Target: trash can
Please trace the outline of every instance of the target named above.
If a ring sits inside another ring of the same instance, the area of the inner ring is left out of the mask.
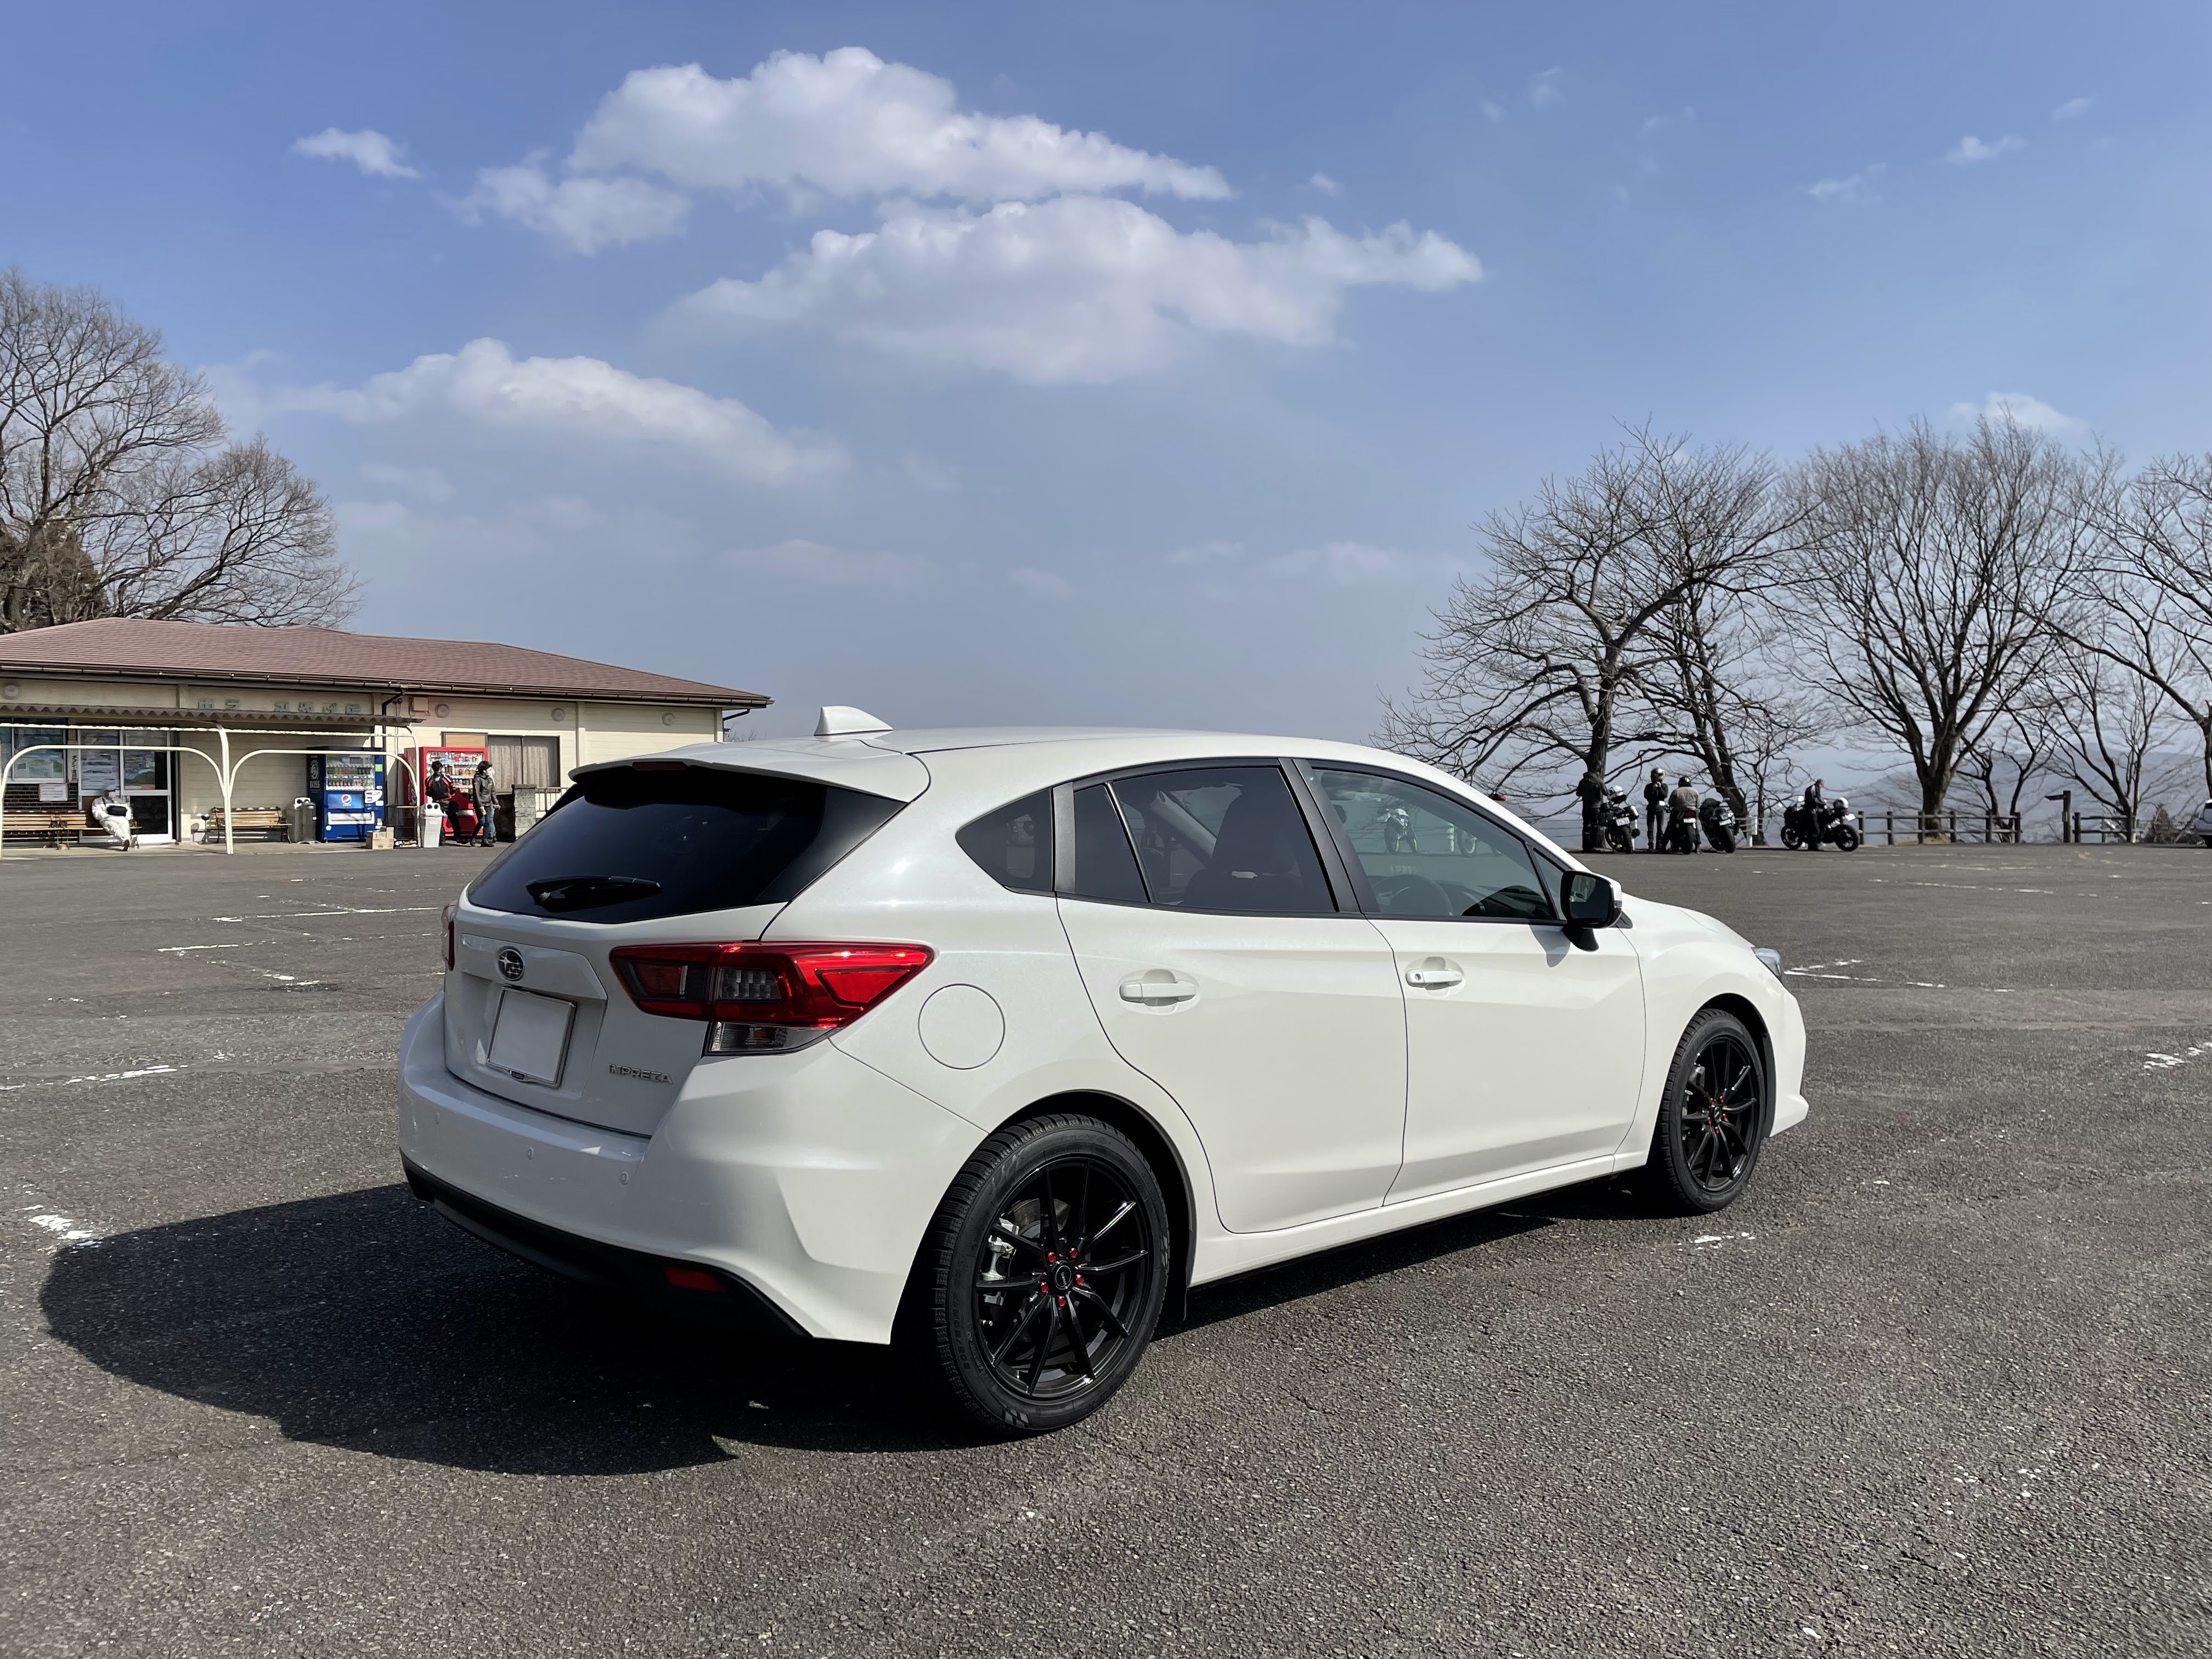
[[[296,797],[290,806],[285,839],[295,842],[313,842],[317,839],[317,816],[315,802],[311,797]]]

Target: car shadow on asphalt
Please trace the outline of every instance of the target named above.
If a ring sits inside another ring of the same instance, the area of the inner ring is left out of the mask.
[[[881,1455],[958,1443],[955,1434],[916,1406],[885,1350],[673,1318],[556,1279],[476,1242],[396,1184],[130,1232],[58,1254],[40,1296],[52,1334],[110,1374],[191,1401],[270,1419],[285,1437],[471,1469],[541,1475],[608,1475],[663,1470],[721,1461],[726,1441]]]
[[[480,1471],[550,1476],[626,1474],[714,1463],[732,1455],[725,1443],[884,1455],[975,1443],[925,1404],[888,1350],[684,1320],[572,1285],[505,1256],[463,1234],[397,1184],[136,1231],[60,1252],[40,1294],[52,1334],[112,1375],[189,1401],[270,1419],[285,1438]],[[1574,1211],[1541,1201],[1450,1218],[1200,1289],[1164,1339],[1502,1241]],[[1595,1183],[1545,1198],[1581,1206],[1620,1205]]]
[[[1185,1314],[1163,1336],[1194,1330],[1478,1249],[1553,1224],[1550,1214],[1526,1206],[1464,1213],[1373,1239],[1340,1247],[1192,1289]]]

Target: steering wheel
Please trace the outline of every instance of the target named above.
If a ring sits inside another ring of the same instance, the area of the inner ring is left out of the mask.
[[[1372,884],[1379,907],[1387,913],[1413,915],[1452,916],[1460,913],[1442,885],[1428,878],[1416,874],[1402,874],[1376,878]]]

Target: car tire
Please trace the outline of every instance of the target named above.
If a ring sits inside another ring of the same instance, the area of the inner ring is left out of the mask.
[[[1655,1126],[1645,1170],[1646,1187],[1656,1201],[1673,1212],[1698,1214],[1716,1212],[1735,1201],[1751,1183],[1767,1131],[1770,1107],[1766,1067],[1760,1045],[1741,1018],[1723,1009],[1706,1008],[1692,1019],[1677,1047]]]
[[[1112,1125],[1082,1115],[1053,1114],[1012,1123],[988,1139],[956,1177],[933,1218],[917,1262],[898,1338],[911,1364],[955,1416],[1001,1435],[1032,1435],[1066,1427],[1100,1409],[1135,1370],[1159,1320],[1173,1267],[1168,1209],[1157,1176],[1133,1144]]]

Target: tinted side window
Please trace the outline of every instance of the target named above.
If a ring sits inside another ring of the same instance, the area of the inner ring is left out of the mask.
[[[1463,917],[1545,921],[1553,918],[1553,906],[1524,842],[1471,807],[1411,781],[1353,771],[1312,768],[1308,773],[1338,813],[1382,913],[1404,916]]]
[[[1104,785],[1095,785],[1073,792],[1073,833],[1074,867],[1066,890],[1074,896],[1139,904],[1146,902],[1146,891],[1127,831],[1109,793]]]
[[[1018,892],[1050,893],[1054,889],[1052,796],[1049,790],[1031,795],[973,821],[959,831],[957,838],[963,851],[999,883]]]
[[[1153,904],[1198,910],[1283,915],[1328,913],[1335,908],[1320,860],[1285,779],[1275,766],[1249,766],[1184,769],[1119,780],[1112,787],[1127,817]]]

